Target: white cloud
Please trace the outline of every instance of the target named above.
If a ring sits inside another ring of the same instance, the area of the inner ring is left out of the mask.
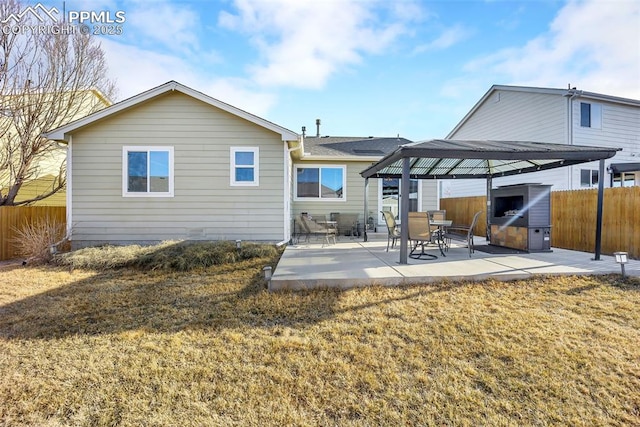
[[[228,78],[219,78],[204,84],[200,90],[210,96],[260,117],[267,118],[269,112],[276,102],[277,98],[273,93],[259,91],[254,88],[251,83],[244,79]]]
[[[171,80],[177,80],[185,84],[196,79],[191,67],[181,58],[165,53],[159,53],[117,42],[112,37],[101,41],[108,63],[110,76],[115,79],[118,89],[118,99],[124,99]]]
[[[166,1],[135,3],[126,10],[126,21],[127,31],[134,31],[138,37],[151,43],[159,43],[167,50],[185,53],[197,50],[199,45],[197,31],[200,25],[199,15],[183,3],[173,4]]]
[[[606,2],[592,0],[588,1],[572,1],[562,8],[552,23],[548,32],[532,40],[523,47],[506,49],[484,58],[477,59],[468,63],[465,68],[467,72],[492,78],[505,78],[504,82],[494,82],[536,86],[563,87],[568,83],[584,90],[640,99],[640,2],[625,0]]]
[[[115,79],[119,93],[117,100],[125,99],[172,80],[174,80],[222,101],[260,116],[266,115],[275,102],[274,94],[258,90],[249,80],[225,78],[214,76],[205,69],[194,67],[193,63],[169,53],[159,53],[120,43],[111,39],[106,39],[101,42],[108,61],[110,77]]]
[[[315,2],[279,0],[275,1],[251,0],[236,0],[235,5],[238,11],[236,15],[226,12],[220,13],[218,22],[221,27],[247,33],[254,44],[258,48],[262,58],[258,64],[253,64],[249,69],[252,77],[258,84],[268,86],[289,86],[305,88],[322,88],[332,74],[341,69],[361,62],[364,55],[380,53],[387,48],[401,35],[409,31],[409,22],[417,18],[419,14],[408,14],[409,6],[390,8],[391,18],[383,22],[374,9],[384,3],[356,1],[327,1]]]
[[[452,27],[445,30],[434,40],[428,43],[419,45],[414,49],[414,53],[421,53],[431,51],[444,50],[467,39],[472,35],[472,31],[459,24],[457,24]]]

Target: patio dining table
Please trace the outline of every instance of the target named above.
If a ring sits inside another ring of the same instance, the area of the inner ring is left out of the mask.
[[[452,220],[429,219],[430,226],[437,226],[438,230],[436,234],[436,241],[438,245],[440,252],[443,257],[447,257],[446,256],[443,249],[443,245],[447,245],[444,239],[445,228],[452,225]]]

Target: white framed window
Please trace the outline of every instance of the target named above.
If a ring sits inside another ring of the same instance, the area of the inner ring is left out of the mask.
[[[346,166],[342,165],[297,165],[295,168],[295,183],[294,181],[295,200],[312,200],[335,201],[346,201]]]
[[[598,185],[599,179],[599,170],[595,169],[581,169],[580,171],[581,177],[580,181],[581,183],[581,187],[594,187]]]
[[[586,103],[582,102],[580,104],[580,123],[581,127],[588,127],[597,129],[601,129],[602,123],[602,106],[599,104]]]
[[[636,173],[632,172],[621,172],[612,174],[612,187],[628,187],[636,185]]]
[[[123,185],[122,193],[123,197],[174,197],[174,147],[147,146],[123,146]]]
[[[231,147],[230,152],[230,186],[259,186],[259,147]]]

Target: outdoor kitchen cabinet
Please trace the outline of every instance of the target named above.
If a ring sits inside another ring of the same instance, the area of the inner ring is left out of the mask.
[[[550,185],[532,184],[520,184],[500,187],[491,191],[491,213],[490,217],[491,237],[490,244],[502,246],[529,252],[550,252],[551,232]]]

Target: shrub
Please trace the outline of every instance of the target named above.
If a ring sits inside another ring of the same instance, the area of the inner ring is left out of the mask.
[[[167,241],[157,245],[147,246],[132,245],[124,246],[105,246],[80,249],[68,254],[61,254],[55,258],[59,264],[78,268],[97,269],[95,270],[133,267],[145,270],[162,270],[185,271],[217,265],[227,264],[249,259],[267,257],[276,257],[279,251],[274,245],[243,243],[240,251],[236,250],[235,242],[223,241],[184,242],[180,241]]]
[[[13,242],[20,255],[26,257],[28,262],[37,264],[50,262],[53,256],[50,249],[52,245],[59,243],[64,239],[66,224],[46,217],[31,223],[25,222],[21,228],[14,229],[15,235]]]

